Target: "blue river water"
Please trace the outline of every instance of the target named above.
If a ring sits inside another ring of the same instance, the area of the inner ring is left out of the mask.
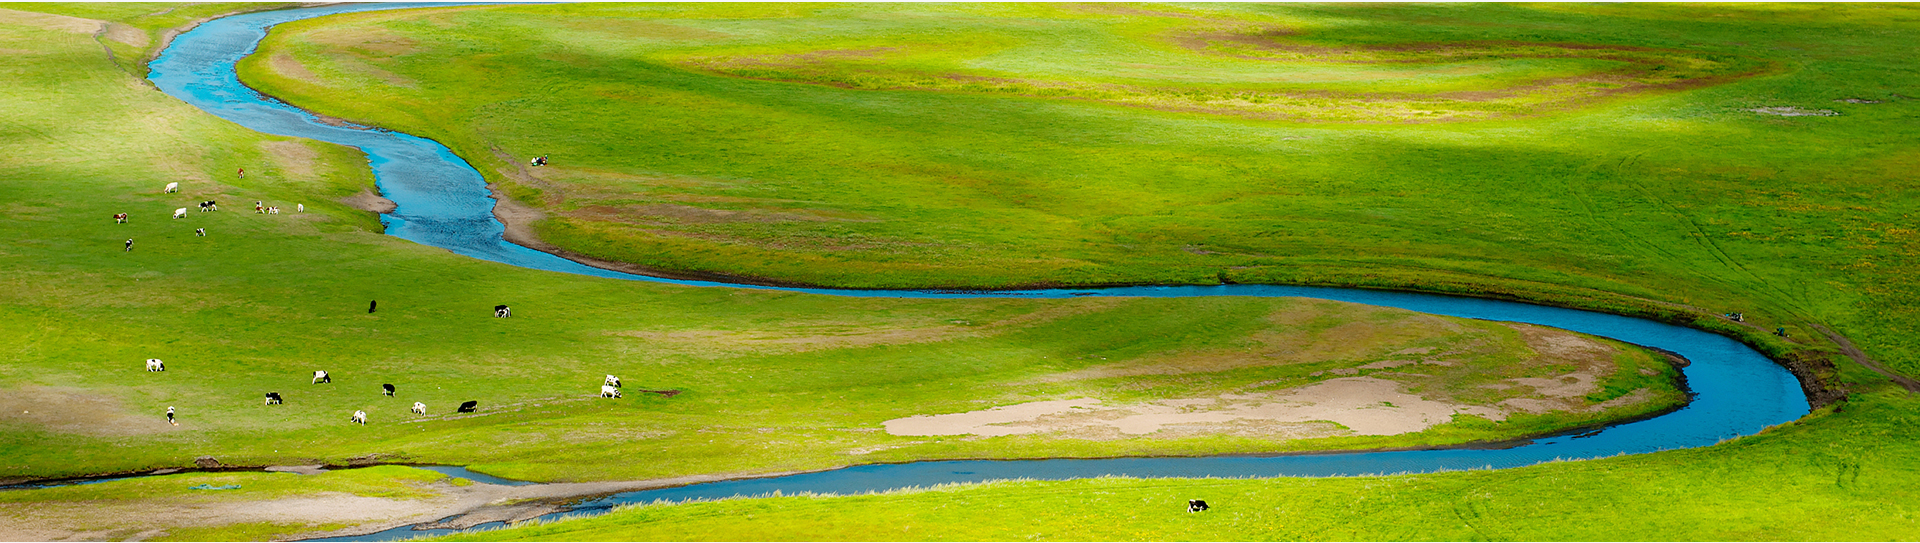
[[[1127,296],[1142,297],[1239,296],[1303,297],[1394,307],[1440,315],[1544,325],[1669,350],[1692,361],[1683,371],[1694,397],[1688,405],[1665,415],[1590,431],[1494,446],[1429,450],[1216,457],[945,461],[868,465],[790,476],[727,481],[626,493],[581,502],[573,514],[603,510],[619,504],[781,493],[857,493],[938,484],[1020,478],[1054,480],[1118,475],[1160,477],[1346,476],[1516,467],[1558,460],[1585,459],[1706,446],[1799,418],[1810,411],[1795,377],[1750,348],[1722,336],[1637,318],[1511,302],[1384,291],[1255,285],[1137,287],[980,292],[785,288],[652,278],[595,268],[503,241],[504,226],[492,215],[494,203],[479,172],[438,142],[396,132],[325,124],[309,113],[266,96],[239,83],[233,64],[253,51],[268,28],[280,23],[330,14],[447,4],[353,4],[245,14],[213,20],[181,35],[152,63],[150,79],[163,91],[214,114],[260,132],[315,139],[356,147],[366,152],[382,194],[398,205],[382,218],[388,234],[474,258],[563,273],[702,287],[770,289],[838,296],[919,298]],[[342,540],[392,540],[446,531],[417,531],[406,527]]]

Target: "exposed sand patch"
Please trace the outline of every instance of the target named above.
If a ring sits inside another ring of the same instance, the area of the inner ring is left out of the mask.
[[[315,175],[315,164],[318,159],[318,152],[302,142],[294,141],[271,141],[260,144],[262,148],[274,162],[279,169],[289,177],[304,179],[312,179]]]
[[[1809,116],[1837,116],[1841,114],[1836,111],[1820,109],[1803,109],[1791,106],[1786,106],[1782,107],[1768,107],[1748,109],[1746,111],[1767,115],[1784,116],[1788,117]]]
[[[398,207],[396,203],[377,194],[371,189],[364,189],[363,191],[352,196],[341,198],[338,201],[351,207],[378,214],[390,213]]]
[[[275,53],[269,57],[268,63],[274,72],[286,77],[309,83],[320,83],[320,78],[309,70],[299,61],[284,53]]]
[[[75,33],[92,34],[99,31],[107,23],[103,21],[60,15],[5,9],[0,9],[0,23],[11,24],[49,30]]]
[[[150,42],[150,37],[146,32],[138,28],[116,23],[106,23],[105,37],[111,40],[135,47],[145,48]]]
[[[45,387],[25,388],[0,391],[0,425],[18,424],[54,432],[99,436],[121,436],[147,434],[175,431],[181,428],[167,424],[162,410],[149,414],[136,414],[128,412],[117,399],[101,395],[98,391]]]
[[[1469,414],[1502,421],[1506,413],[1494,408],[1431,401],[1403,392],[1401,383],[1366,376],[1331,380],[1289,390],[1258,394],[1228,394],[1215,398],[1170,399],[1131,405],[1106,405],[1094,398],[1034,402],[965,413],[914,416],[884,422],[887,433],[905,436],[976,435],[985,437],[1039,433],[1087,434],[1086,430],[1107,427],[1131,437],[1184,427],[1235,422],[1247,425],[1277,425],[1275,432],[1303,438],[1300,423],[1333,422],[1348,429],[1344,432],[1325,427],[1319,435],[1394,435],[1416,432],[1451,421],[1454,414]]]

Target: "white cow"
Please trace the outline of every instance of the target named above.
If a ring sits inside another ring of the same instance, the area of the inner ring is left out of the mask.
[[[330,383],[330,377],[326,371],[316,370],[313,376],[312,384],[326,383]]]
[[[604,398],[621,398],[621,393],[620,389],[609,385],[602,385],[600,396]]]
[[[164,192],[167,193],[174,193],[178,192],[179,182],[171,182],[165,185]]]
[[[180,219],[185,217],[187,212],[187,208],[178,208],[174,211],[173,216],[174,219]]]
[[[146,370],[150,372],[161,371],[165,371],[163,360],[157,359],[146,359]]]
[[[421,402],[416,402],[413,404],[412,413],[424,415],[426,408],[425,404]]]
[[[606,375],[604,384],[613,387],[617,388],[621,387],[621,382],[619,378],[615,376],[611,375]]]
[[[280,209],[276,206],[268,207],[267,212],[269,214],[278,214]]]
[[[362,425],[366,425],[366,413],[361,410],[356,410],[352,417],[351,422],[358,423]]]
[[[300,213],[304,213],[304,204],[296,204],[296,211]]]

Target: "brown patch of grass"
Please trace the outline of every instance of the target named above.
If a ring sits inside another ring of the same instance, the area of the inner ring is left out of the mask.
[[[310,181],[315,175],[315,164],[319,156],[317,151],[300,141],[271,141],[262,143],[261,147],[284,175]]]
[[[164,411],[145,415],[128,413],[117,399],[105,396],[96,391],[46,387],[27,387],[19,389],[0,391],[0,425],[39,428],[50,432],[99,436],[122,436],[152,434],[179,430],[181,427],[169,425],[164,416]]]
[[[68,16],[6,9],[0,9],[0,22],[39,29],[84,34],[91,34],[100,30],[105,21]]]

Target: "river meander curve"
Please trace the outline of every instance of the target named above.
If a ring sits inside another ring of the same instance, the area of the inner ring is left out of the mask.
[[[492,213],[495,203],[480,173],[440,143],[407,134],[323,123],[315,115],[270,98],[238,82],[234,63],[252,53],[271,26],[290,21],[345,12],[447,5],[443,4],[352,4],[242,14],[212,20],[178,36],[150,65],[150,80],[161,90],[213,114],[260,132],[315,139],[365,150],[382,194],[398,206],[382,218],[387,234],[470,257],[529,268],[582,275],[702,287],[769,289],[836,296],[912,298],[1130,296],[1291,296],[1387,306],[1440,315],[1539,324],[1672,351],[1692,362],[1683,371],[1695,397],[1688,405],[1667,414],[1587,432],[1534,439],[1498,447],[1465,447],[1430,450],[1161,458],[936,461],[867,465],[790,476],[726,481],[624,493],[579,503],[575,512],[601,510],[623,503],[727,497],[782,492],[858,493],[936,484],[1022,478],[1055,480],[1120,475],[1143,477],[1225,477],[1336,476],[1509,468],[1559,460],[1585,459],[1706,446],[1800,418],[1810,410],[1794,376],[1747,346],[1716,334],[1637,318],[1503,301],[1369,290],[1253,285],[1139,287],[978,292],[788,288],[652,278],[595,268],[504,241],[504,227]],[[429,533],[402,527],[347,540],[397,540]]]

